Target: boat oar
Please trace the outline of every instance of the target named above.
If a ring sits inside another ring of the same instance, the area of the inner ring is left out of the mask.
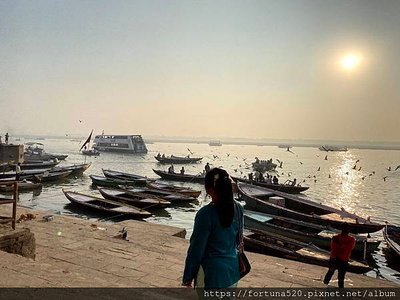
[[[200,175],[202,175],[202,172],[199,172],[199,173],[193,176],[188,182],[189,183],[191,183],[194,179]]]

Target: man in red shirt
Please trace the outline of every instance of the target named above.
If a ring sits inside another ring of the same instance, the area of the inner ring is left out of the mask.
[[[355,245],[355,241],[354,237],[348,235],[350,229],[348,223],[343,223],[341,227],[341,233],[333,237],[331,241],[331,251],[330,256],[329,269],[325,276],[324,281],[325,285],[329,283],[336,269],[338,269],[338,288],[344,288],[344,281],[346,270],[347,272],[348,263],[351,253]]]

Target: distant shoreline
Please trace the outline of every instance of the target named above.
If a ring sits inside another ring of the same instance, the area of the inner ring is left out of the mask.
[[[353,141],[343,141],[321,140],[277,140],[273,139],[269,140],[238,138],[220,138],[217,140],[221,141],[222,145],[243,145],[266,146],[274,146],[284,148],[288,146],[295,147],[311,147],[318,148],[323,145],[345,147],[349,149],[387,150],[400,150],[400,143],[388,142],[375,142]],[[216,140],[216,138],[201,137],[200,138],[160,137],[142,136],[147,144],[158,143],[179,143],[202,144],[208,144],[212,140]],[[22,138],[25,140],[43,142],[46,138],[53,139],[78,139],[83,140],[87,137],[77,135],[65,136],[41,136],[15,135],[14,138]]]
[[[247,141],[239,142],[241,141],[234,142],[221,140],[222,145],[243,145],[266,146],[275,146],[277,147],[281,145],[289,145],[292,147],[299,147],[318,148],[323,145],[335,146],[346,147],[349,149],[356,149],[379,150],[400,150],[400,145],[370,145],[356,144],[352,145],[346,144],[340,144],[316,143],[312,144],[304,143],[298,143],[294,142],[290,143],[261,142],[253,142]],[[181,140],[148,139],[147,140],[145,139],[146,142],[159,143],[181,143],[208,144],[208,141]]]

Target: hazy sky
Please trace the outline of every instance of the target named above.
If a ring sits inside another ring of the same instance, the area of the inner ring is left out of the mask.
[[[74,1],[36,1],[1,0],[0,5],[0,109],[1,113],[0,136],[6,131],[23,134],[88,134],[92,128],[99,134],[102,130],[111,134],[125,133],[149,135],[308,139],[325,139],[387,141],[400,141],[400,1],[280,0],[243,0],[206,0]],[[350,53],[350,66],[340,61]]]

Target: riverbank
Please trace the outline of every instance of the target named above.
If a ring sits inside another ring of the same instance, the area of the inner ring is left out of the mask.
[[[52,220],[46,221],[42,218],[50,213],[22,207],[18,207],[17,217],[29,213],[34,215],[35,219],[18,223],[16,228],[28,228],[34,233],[36,241],[36,255],[35,260],[0,251],[0,287],[165,287],[180,287],[188,241],[183,238],[186,231],[175,227],[130,220],[113,224],[76,218],[70,216],[54,215]],[[240,282],[239,287],[325,287],[321,281],[326,271],[326,268],[259,254],[248,253],[252,266],[252,272]],[[369,287],[399,287],[394,282],[348,273],[345,286],[354,288]],[[115,237],[124,226],[127,231],[127,241]],[[7,214],[10,208],[3,204],[0,209],[1,216]],[[336,281],[332,281],[332,286],[336,286]]]

